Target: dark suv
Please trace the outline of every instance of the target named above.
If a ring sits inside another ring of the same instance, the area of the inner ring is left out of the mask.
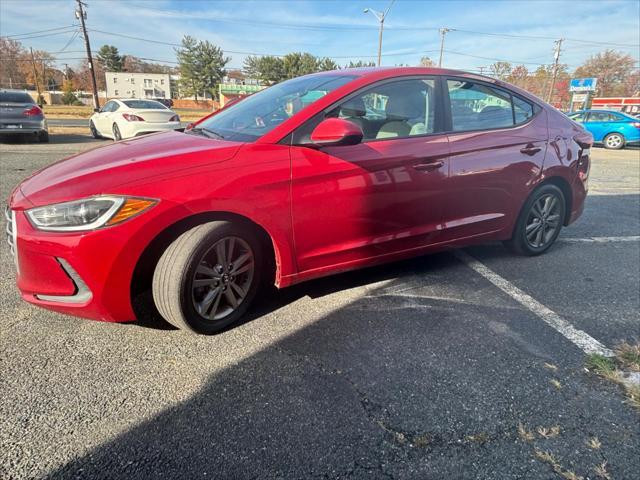
[[[49,138],[47,124],[43,111],[26,91],[2,89],[0,91],[0,136],[11,135],[24,135],[35,136],[41,142],[48,142]]]

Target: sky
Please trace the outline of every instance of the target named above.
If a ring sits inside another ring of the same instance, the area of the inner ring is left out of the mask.
[[[168,62],[175,62],[174,44],[179,44],[184,34],[208,40],[222,48],[231,59],[228,68],[240,67],[247,54],[285,54],[292,51],[306,51],[318,56],[332,57],[340,66],[351,60],[376,61],[378,45],[378,19],[362,9],[386,10],[390,0],[236,0],[232,1],[154,0],[86,0],[90,40],[94,52],[103,44],[115,45],[121,53]],[[440,44],[439,27],[453,29],[445,35],[444,67],[474,71],[500,60],[526,65],[530,70],[553,61],[554,39],[564,38],[560,60],[572,71],[591,55],[608,48],[631,54],[638,62],[640,55],[640,0],[611,0],[554,1],[538,0],[485,1],[452,0],[436,1],[396,0],[386,17],[383,41],[383,65],[417,65],[423,55],[438,60]],[[0,34],[19,40],[26,46],[57,53],[58,64],[75,65],[84,54],[82,36],[76,34],[75,0],[0,0]]]

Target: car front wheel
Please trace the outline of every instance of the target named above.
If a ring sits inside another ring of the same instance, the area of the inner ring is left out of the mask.
[[[546,184],[534,191],[526,201],[518,218],[512,238],[504,244],[512,251],[522,255],[532,256],[543,253],[550,248],[557,238],[563,225],[566,213],[566,205],[564,195],[558,187],[552,184]]]
[[[89,125],[91,133],[94,139],[98,139],[101,138],[101,137],[93,121],[90,121],[90,125]]]
[[[262,252],[260,243],[250,228],[224,221],[215,221],[194,227],[181,235],[171,243],[158,262],[153,275],[152,291],[155,305],[162,316],[170,323],[177,327],[204,334],[212,334],[220,331],[239,320],[246,312],[256,295],[262,276]]]
[[[611,133],[606,136],[603,141],[605,148],[610,149],[619,149],[624,148],[625,140],[622,134],[616,133]]]

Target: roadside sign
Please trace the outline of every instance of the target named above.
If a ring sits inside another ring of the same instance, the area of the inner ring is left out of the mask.
[[[596,90],[597,78],[584,78],[580,79],[571,79],[569,89],[570,92],[583,92],[594,91]]]
[[[588,93],[574,93],[572,98],[572,102],[581,103],[585,102],[588,98]]]

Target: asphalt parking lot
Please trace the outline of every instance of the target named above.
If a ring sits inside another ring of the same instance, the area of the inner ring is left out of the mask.
[[[563,478],[534,452],[549,452],[569,478],[598,478],[595,468],[605,462],[611,479],[636,479],[640,470],[640,414],[627,403],[620,387],[584,371],[585,352],[569,339],[578,331],[587,348],[613,348],[619,341],[640,339],[640,150],[609,151],[594,148],[589,198],[582,219],[564,231],[555,248],[539,258],[515,257],[496,244],[433,255],[302,284],[262,298],[249,321],[218,336],[203,337],[172,329],[154,316],[127,325],[92,322],[37,309],[21,301],[14,285],[13,263],[7,247],[0,248],[0,362],[0,478],[329,478],[540,479]],[[53,136],[51,144],[0,143],[1,197],[6,199],[14,185],[37,169],[79,151],[109,142],[81,136]],[[586,445],[595,436],[600,448]]]

